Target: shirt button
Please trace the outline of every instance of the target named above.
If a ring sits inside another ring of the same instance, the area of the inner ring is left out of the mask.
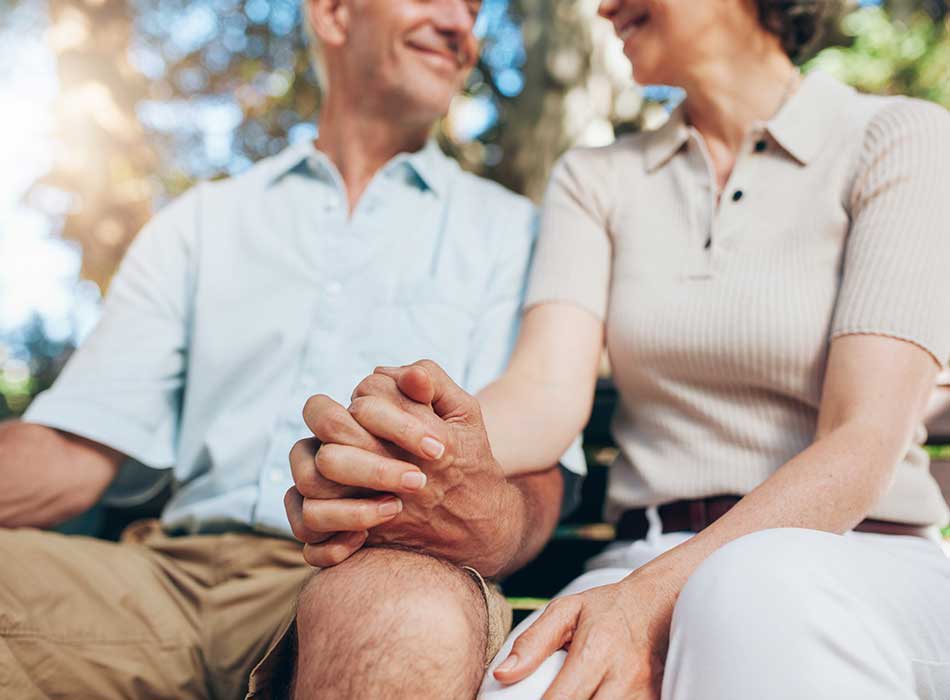
[[[332,211],[336,209],[339,205],[339,199],[335,196],[331,196],[325,201],[324,206],[325,211]]]
[[[741,190],[737,190],[733,193],[732,197],[732,201],[736,202],[740,201],[743,197],[745,193]]]
[[[766,140],[762,139],[756,142],[754,146],[755,152],[760,153],[766,151],[768,146]]]
[[[339,295],[343,291],[343,287],[341,283],[337,281],[332,281],[327,284],[326,290],[331,296],[335,296]]]

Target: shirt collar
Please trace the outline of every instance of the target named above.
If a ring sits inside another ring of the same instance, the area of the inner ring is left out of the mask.
[[[387,175],[397,177],[402,174],[417,178],[419,183],[438,194],[444,191],[454,161],[444,154],[435,140],[431,138],[420,151],[412,153],[401,153],[389,161],[380,171]],[[326,155],[317,149],[311,140],[290,145],[272,160],[268,178],[268,183],[273,183],[302,165],[306,164],[314,174],[326,174],[333,178],[336,171],[335,167]]]
[[[777,143],[801,164],[806,165],[818,155],[830,134],[830,125],[840,118],[842,105],[851,88],[820,71],[813,71],[806,76],[797,91],[791,95],[775,117],[764,126]]]
[[[829,126],[840,112],[843,100],[851,89],[821,71],[813,71],[806,76],[797,91],[792,94],[773,119],[763,125],[779,145],[801,164],[806,165],[817,156],[829,135]],[[655,171],[671,159],[689,139],[690,129],[686,123],[684,105],[680,104],[672,113],[665,125],[647,135],[646,154],[646,165],[649,172]]]
[[[690,132],[685,120],[685,109],[682,102],[671,113],[666,123],[656,130],[648,134],[645,152],[647,171],[652,172],[658,169],[671,159],[682,147],[688,141]]]

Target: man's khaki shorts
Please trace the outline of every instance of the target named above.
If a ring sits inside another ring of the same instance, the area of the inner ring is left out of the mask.
[[[280,697],[285,689],[273,687],[274,673],[292,667],[294,616],[297,594],[313,572],[303,561],[299,544],[282,539],[240,533],[171,537],[163,533],[157,521],[146,521],[129,526],[119,543],[31,530],[0,530],[0,699],[39,700],[62,697],[102,700],[135,697],[151,700],[227,699]],[[510,610],[499,593],[471,572],[482,588],[489,611],[488,661],[500,647],[510,624]]]

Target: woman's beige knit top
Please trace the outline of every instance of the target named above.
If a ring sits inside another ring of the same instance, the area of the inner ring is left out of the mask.
[[[943,365],[950,356],[950,116],[943,108],[915,99],[865,96],[821,73],[811,73],[771,122],[757,125],[748,136],[719,204],[705,142],[677,110],[661,130],[625,137],[605,148],[572,150],[556,167],[546,199],[527,305],[564,300],[584,307],[606,322],[608,353],[621,400],[612,428],[621,453],[610,471],[607,515],[614,520],[624,509],[704,496],[747,493],[813,441],[830,340],[845,334],[881,334],[917,344]],[[892,486],[871,517],[918,524],[946,523],[949,511],[929,470],[923,426],[896,471]]]

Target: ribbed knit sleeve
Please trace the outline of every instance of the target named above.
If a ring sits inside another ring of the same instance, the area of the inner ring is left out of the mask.
[[[867,127],[856,170],[850,201],[851,224],[845,251],[841,285],[832,328],[832,337],[848,334],[880,334],[907,340],[927,350],[943,366],[950,357],[950,115],[942,108],[922,101],[902,99],[876,113]]]
[[[525,307],[548,301],[563,301],[576,304],[590,311],[601,320],[605,318],[608,303],[611,263],[611,245],[608,230],[606,202],[610,197],[602,190],[610,181],[602,154],[592,150],[578,149],[565,155],[554,168],[542,211],[539,237],[525,303]]]

